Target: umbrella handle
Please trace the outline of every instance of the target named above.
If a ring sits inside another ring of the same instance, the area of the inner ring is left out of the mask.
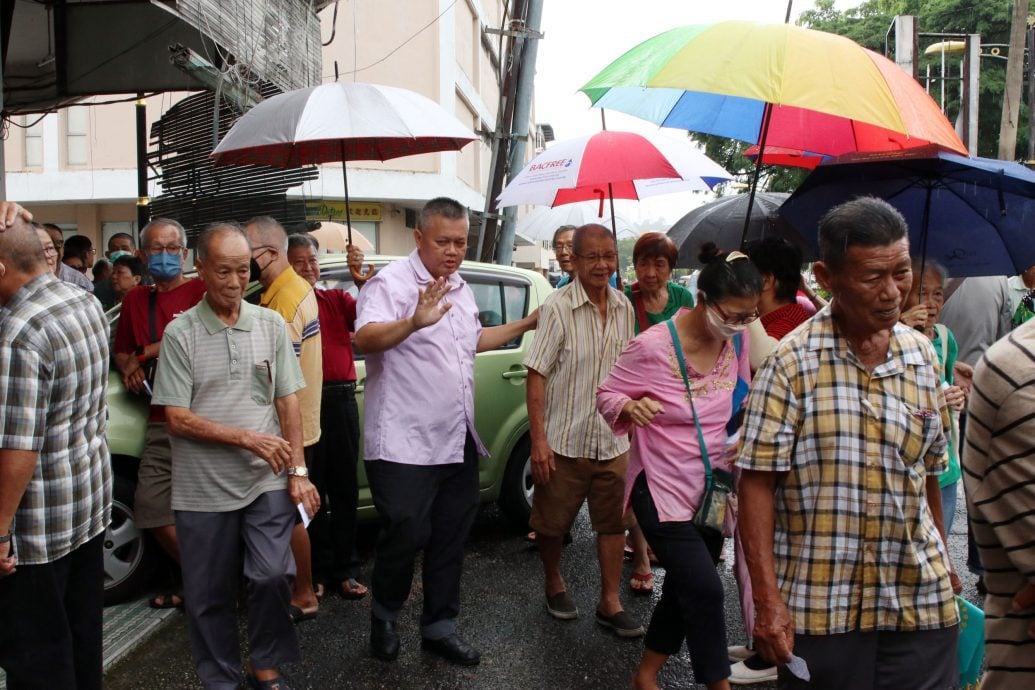
[[[364,274],[355,268],[350,266],[349,269],[354,281],[357,285],[361,285],[371,279],[375,275],[376,271],[372,264],[367,264],[367,270]]]

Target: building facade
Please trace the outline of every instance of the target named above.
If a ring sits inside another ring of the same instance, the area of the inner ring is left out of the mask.
[[[506,3],[496,0],[381,0],[377,2],[341,4],[335,17],[334,4],[319,12],[322,30],[322,82],[351,80],[392,85],[414,90],[442,105],[473,131],[483,134],[494,130],[499,99],[500,39],[486,30],[502,28]],[[136,231],[137,186],[134,101],[99,105],[115,97],[96,97],[47,115],[15,116],[4,144],[7,198],[24,203],[40,221],[57,223],[68,234],[86,234],[101,248],[113,233]],[[425,201],[436,196],[452,196],[473,210],[482,211],[490,161],[489,139],[484,137],[458,152],[419,155],[384,162],[358,161],[348,163],[350,198],[354,201],[353,228],[365,234],[380,254],[405,254],[412,248],[416,213]],[[344,192],[340,164],[322,165],[318,178],[288,192],[304,199],[314,218],[342,221]],[[164,93],[147,98],[147,119],[149,126],[186,93]],[[158,181],[149,182],[149,197],[162,194]]]

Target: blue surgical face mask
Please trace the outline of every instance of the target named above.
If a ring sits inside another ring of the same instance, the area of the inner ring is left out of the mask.
[[[170,254],[163,252],[155,255],[150,255],[148,259],[148,269],[151,274],[156,280],[163,281],[171,280],[182,274],[182,266],[180,254]]]

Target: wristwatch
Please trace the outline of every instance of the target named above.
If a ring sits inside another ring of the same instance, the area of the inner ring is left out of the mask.
[[[303,465],[293,466],[288,468],[286,473],[290,477],[300,477],[304,478],[308,477],[308,471],[307,467]]]

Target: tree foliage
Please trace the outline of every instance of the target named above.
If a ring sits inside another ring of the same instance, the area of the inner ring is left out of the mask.
[[[916,15],[919,33],[980,34],[983,45],[1008,43],[1012,4],[1011,0],[868,0],[856,7],[839,11],[834,8],[834,0],[817,0],[815,9],[802,12],[798,19],[799,25],[846,36],[881,54],[885,53],[885,37],[896,15]],[[997,157],[1000,119],[1005,83],[1006,60],[982,56],[979,94],[978,152],[980,156]],[[1022,103],[1018,143],[1018,152],[1027,151],[1028,104]],[[937,72],[940,68],[939,58],[920,56],[919,73],[924,76],[929,65]],[[945,110],[952,116],[959,112],[958,91],[951,91]]]

